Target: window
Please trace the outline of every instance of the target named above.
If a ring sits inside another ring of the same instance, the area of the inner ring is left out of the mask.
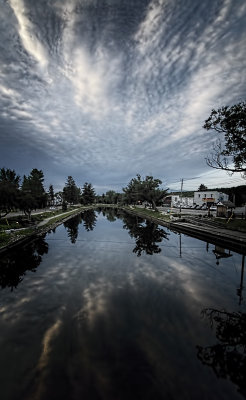
[[[199,199],[200,198],[200,194],[198,194]]]
[[[211,194],[211,198],[213,198],[213,194]]]
[[[206,198],[206,194],[205,193],[204,198]]]

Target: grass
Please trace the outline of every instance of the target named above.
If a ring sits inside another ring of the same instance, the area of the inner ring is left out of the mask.
[[[5,246],[19,239],[29,236],[35,232],[36,233],[46,230],[53,225],[58,222],[73,214],[74,208],[71,207],[65,212],[61,210],[51,211],[46,212],[37,215],[33,215],[31,219],[31,223],[35,224],[47,218],[53,218],[50,220],[40,228],[36,228],[35,225],[30,226],[30,223],[25,216],[12,217],[8,219],[4,218],[0,220],[0,248]],[[170,214],[165,215],[160,212],[151,209],[136,207],[130,207],[128,206],[123,208],[130,211],[137,212],[137,214],[143,217],[150,217],[158,219],[166,222],[170,222]],[[227,219],[218,218],[213,219],[219,222],[227,229],[235,230],[243,232],[246,232],[246,220],[232,219],[227,223]],[[89,209],[85,206],[81,206],[79,210],[83,211],[83,209]],[[15,231],[15,229],[24,227],[27,229]],[[9,229],[13,229],[13,232],[9,233],[4,232]],[[89,208],[94,208],[93,206]]]
[[[76,209],[71,207],[66,212],[59,210],[52,212],[45,212],[41,214],[35,215],[32,216],[31,221],[32,224],[38,223],[47,218],[52,218],[47,223],[40,227],[33,225],[30,226],[30,223],[25,216],[12,217],[8,219],[8,221],[1,220],[0,225],[0,248],[1,248],[15,241],[31,235],[35,233],[41,232],[54,224],[73,214]],[[18,228],[23,227],[24,224],[25,229],[16,231],[14,230]],[[6,233],[5,231],[13,228],[13,232]],[[81,211],[83,210],[83,207],[80,207]]]
[[[164,221],[169,221],[170,219],[170,215],[165,215],[158,211],[153,210],[151,209],[136,207],[127,207],[128,209],[132,211],[136,211],[139,214],[143,215],[143,217],[145,216],[149,216],[154,218],[161,219]]]
[[[231,219],[228,223],[226,219],[219,218],[215,218],[215,221],[220,222],[218,223],[223,224],[226,229],[235,230],[243,232],[246,232],[246,220],[238,219]]]
[[[9,240],[9,234],[8,234],[4,232],[0,232],[0,246],[3,246],[8,244]]]

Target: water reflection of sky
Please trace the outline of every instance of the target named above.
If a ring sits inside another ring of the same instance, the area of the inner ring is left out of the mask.
[[[128,235],[127,229],[122,229],[122,219],[110,222],[100,214],[93,230],[87,231],[82,222],[78,226],[77,240],[73,245],[68,235],[68,228],[61,226],[47,235],[44,240],[48,243],[48,254],[43,254],[41,262],[35,272],[27,271],[22,282],[12,291],[7,287],[0,292],[1,310],[0,329],[1,333],[0,342],[1,359],[0,364],[0,382],[3,389],[3,399],[68,399],[151,399],[174,398],[195,399],[202,395],[203,399],[242,399],[231,379],[220,379],[198,360],[196,346],[209,346],[216,343],[215,333],[201,316],[202,309],[207,308],[223,309],[229,312],[245,312],[245,299],[240,306],[236,290],[239,286],[241,274],[241,256],[235,253],[230,257],[220,259],[217,266],[213,245],[206,246],[203,241],[169,232],[168,238],[159,243],[162,252],[150,256],[143,252],[139,258],[133,251],[136,240]]]

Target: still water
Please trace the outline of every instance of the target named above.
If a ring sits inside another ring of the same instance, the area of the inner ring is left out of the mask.
[[[245,291],[243,287],[243,256],[229,250],[183,235],[178,234],[141,219],[108,209],[86,212],[70,220],[38,240],[1,257],[0,268],[0,399],[5,400],[83,399],[87,400],[204,399],[242,399],[246,397],[246,320]]]

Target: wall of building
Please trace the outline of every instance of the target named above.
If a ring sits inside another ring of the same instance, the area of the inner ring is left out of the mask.
[[[204,204],[212,204],[214,203],[215,204],[219,202],[228,201],[229,197],[227,194],[221,192],[215,191],[206,191],[202,192],[194,192],[194,203],[200,206]]]

